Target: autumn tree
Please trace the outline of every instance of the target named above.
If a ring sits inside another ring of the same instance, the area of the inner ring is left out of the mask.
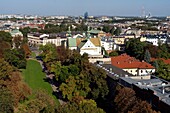
[[[3,113],[13,113],[14,111],[14,99],[13,101],[14,98],[11,92],[11,91],[6,88],[1,86],[0,89],[0,112]]]
[[[41,113],[39,112],[48,113],[54,113],[56,108],[56,105],[54,99],[47,94],[44,90],[38,90],[32,94],[32,98],[28,100],[27,100],[22,104],[18,107],[18,111],[16,112],[20,113],[24,113],[22,112],[29,113]]]
[[[8,89],[9,89],[9,90],[12,94],[14,101],[14,106],[17,106],[18,104],[18,102],[25,100],[31,92],[30,88],[22,81],[20,73],[18,70],[10,65],[9,64],[8,62],[4,61],[4,59],[0,59],[0,86],[2,86]]]
[[[125,87],[122,88],[118,90],[118,94],[116,96],[114,100],[115,103],[117,108],[117,112],[122,113],[157,113],[156,111],[152,110],[152,108],[150,104],[145,101],[140,100],[140,99],[135,96],[135,91],[129,88]]]
[[[129,88],[123,88],[120,90],[119,91],[114,100],[114,102],[115,102],[117,107],[117,111],[121,113],[127,113],[130,109],[131,111],[131,107],[135,105],[136,98],[135,93],[135,91]]]
[[[128,111],[128,113],[158,113],[156,111],[152,110],[152,106],[145,101],[138,100],[138,102],[135,102],[137,103],[133,106],[131,111]]]
[[[97,105],[95,101],[90,99],[91,100],[82,99],[84,100],[82,100],[79,102],[70,102],[65,105],[58,106],[60,107],[57,109],[57,111],[59,113],[105,113],[102,109],[97,107]]]

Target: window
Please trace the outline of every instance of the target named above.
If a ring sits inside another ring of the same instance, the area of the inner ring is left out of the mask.
[[[143,70],[141,70],[141,73],[143,73]]]

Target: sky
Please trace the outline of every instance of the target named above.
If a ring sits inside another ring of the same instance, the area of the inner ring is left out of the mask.
[[[169,16],[170,14],[170,9],[169,4],[170,6],[170,0],[0,0],[0,14],[22,14],[39,15],[43,16],[54,15],[62,15],[77,16],[84,15],[85,12],[88,12],[89,15],[98,16],[104,15],[113,16],[142,16],[142,12],[145,11],[145,15],[151,13],[152,16]]]

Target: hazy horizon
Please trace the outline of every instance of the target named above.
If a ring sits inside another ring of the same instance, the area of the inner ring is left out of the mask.
[[[6,0],[0,2],[0,14],[18,14],[37,15],[44,16],[57,15],[78,16],[83,15],[87,11],[89,15],[96,16],[106,15],[109,16],[142,16],[144,11],[147,16],[150,12],[152,16],[169,16],[170,14],[170,10],[169,3],[170,5],[170,0],[166,0],[162,1],[158,0],[140,0],[142,1],[136,0],[117,0],[119,1],[111,0],[106,0],[108,1],[100,0],[83,0],[85,1],[77,0],[64,0],[60,1],[54,0],[31,0],[27,1],[19,0]]]

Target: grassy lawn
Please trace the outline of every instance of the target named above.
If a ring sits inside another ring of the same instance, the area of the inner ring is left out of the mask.
[[[54,96],[53,97],[52,92],[53,92],[51,86],[48,82],[46,82],[42,79],[46,77],[45,73],[42,72],[42,69],[40,63],[34,60],[28,60],[27,63],[27,68],[21,72],[23,72],[24,79],[27,84],[31,87],[33,91],[36,91],[38,89],[44,89],[47,93],[48,91],[48,94],[54,98],[57,104],[58,106],[59,104],[59,103],[58,99]]]

